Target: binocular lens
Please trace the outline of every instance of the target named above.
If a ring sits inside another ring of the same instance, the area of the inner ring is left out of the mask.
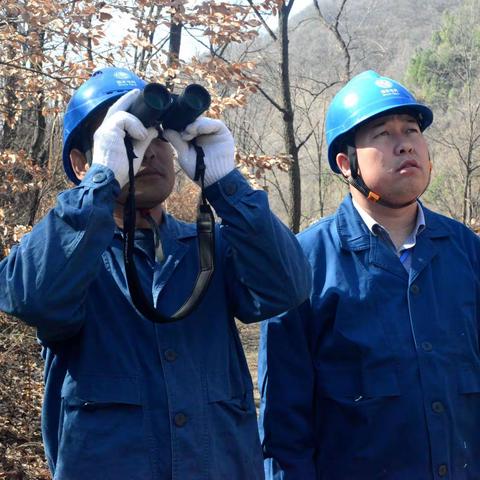
[[[191,109],[195,111],[204,111],[208,109],[210,105],[211,99],[210,95],[207,90],[203,87],[199,85],[195,84],[191,84],[186,87],[183,93],[182,98],[183,102]]]
[[[171,107],[163,118],[162,123],[164,129],[173,129],[177,131],[181,131],[210,107],[210,95],[206,89],[200,85],[194,84],[190,84],[185,89],[183,93],[179,95],[174,95],[174,100]]]
[[[166,109],[169,105],[171,101],[171,95],[167,88],[160,84],[155,83],[151,83],[146,86],[143,91],[143,97],[146,104],[152,109],[162,111]]]
[[[146,128],[154,126],[158,124],[164,114],[169,108],[172,101],[171,95],[167,88],[160,84],[152,83],[147,85],[131,106],[128,111],[139,119]]]

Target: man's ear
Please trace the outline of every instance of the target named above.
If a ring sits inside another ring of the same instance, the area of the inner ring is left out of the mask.
[[[70,152],[70,160],[72,168],[77,178],[81,181],[84,177],[89,168],[89,165],[85,156],[79,149],[73,148]]]
[[[347,178],[351,176],[350,160],[349,159],[347,154],[343,153],[338,153],[336,157],[336,161],[337,165],[341,172],[344,177]]]

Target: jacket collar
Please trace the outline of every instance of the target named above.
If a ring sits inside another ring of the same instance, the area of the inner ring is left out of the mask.
[[[364,250],[370,248],[370,232],[368,228],[353,205],[350,193],[345,198],[339,207],[335,215],[335,220],[340,241],[341,247],[346,250],[355,251]],[[419,235],[419,237],[440,238],[449,236],[451,232],[442,216],[428,209],[422,204],[423,211],[425,216],[425,229]]]
[[[192,223],[188,223],[181,221],[177,219],[171,215],[164,212],[163,220],[160,226],[160,231],[162,235],[165,231],[165,235],[166,234],[173,239],[177,240],[181,240],[189,238],[196,236],[197,232],[196,224]]]
[[[160,231],[162,236],[165,236],[172,240],[181,240],[197,236],[196,235],[196,225],[192,223],[187,223],[177,219],[171,215],[164,212],[162,223],[160,225]],[[137,240],[142,240],[147,237],[151,236],[152,232],[149,228],[144,229],[136,229],[134,238]],[[115,229],[115,235],[121,237],[123,236],[123,230],[117,226]]]
[[[370,247],[370,233],[367,227],[361,218],[357,210],[354,208],[351,195],[349,193],[345,198],[339,207],[335,215],[335,220],[340,241],[341,247],[346,250],[355,251],[367,249]]]
[[[178,220],[171,215],[164,213],[162,222],[160,225],[160,236],[164,250],[168,251],[172,254],[177,254],[183,256],[186,250],[186,246],[182,241],[196,236],[196,224],[191,224]],[[140,250],[148,257],[153,259],[154,254],[153,243],[153,231],[149,228],[136,229],[134,237],[135,241],[135,248]],[[122,240],[124,231],[117,226],[115,229],[115,238]]]

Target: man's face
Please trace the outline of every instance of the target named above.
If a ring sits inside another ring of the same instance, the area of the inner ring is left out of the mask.
[[[383,116],[366,123],[357,130],[355,136],[355,142],[359,166],[362,178],[371,190],[380,194],[384,199],[394,203],[403,203],[421,195],[428,185],[430,174],[430,164],[427,144],[415,118],[407,114]]]
[[[166,141],[156,138],[150,144],[146,151],[140,168],[135,178],[135,192],[136,208],[141,209],[150,209],[164,202],[168,197],[173,189],[175,181],[174,160],[174,151],[171,145]],[[98,113],[86,128],[87,133],[91,138],[93,147],[93,136],[95,132],[101,125],[107,112],[106,108]],[[128,194],[128,183],[123,188],[117,200],[118,203],[125,204]]]
[[[150,144],[145,153],[143,161],[140,168],[135,177],[135,190],[136,208],[143,209],[150,209],[165,201],[171,193],[174,186],[175,179],[174,162],[174,150],[168,142],[156,138]],[[117,202],[124,204],[128,194],[128,183],[122,190]]]

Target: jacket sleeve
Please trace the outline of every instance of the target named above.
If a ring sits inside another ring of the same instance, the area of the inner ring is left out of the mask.
[[[243,322],[252,322],[265,319],[281,313],[300,304],[308,297],[311,286],[311,269],[296,238],[290,231],[270,210],[266,193],[260,190],[253,190],[239,172],[235,170],[206,189],[207,196],[222,222],[220,229],[220,240],[224,256],[224,267],[227,277],[229,297],[234,308],[233,314]]]
[[[258,379],[261,398],[259,428],[265,459],[265,471],[267,480],[300,480],[317,478],[315,467],[315,411],[314,407],[315,379],[313,363],[310,326],[311,312],[310,303],[307,301],[298,308],[262,323],[259,354]]]
[[[97,274],[103,253],[112,240],[114,231],[113,209],[115,199],[119,191],[119,187],[110,170],[104,167],[95,167],[90,169],[82,183],[78,186],[59,195],[56,206],[33,228],[0,264],[0,309],[19,318],[28,324],[36,327],[39,339],[43,341],[55,341],[64,339],[73,335],[81,328],[84,318],[84,301],[89,284]]]

